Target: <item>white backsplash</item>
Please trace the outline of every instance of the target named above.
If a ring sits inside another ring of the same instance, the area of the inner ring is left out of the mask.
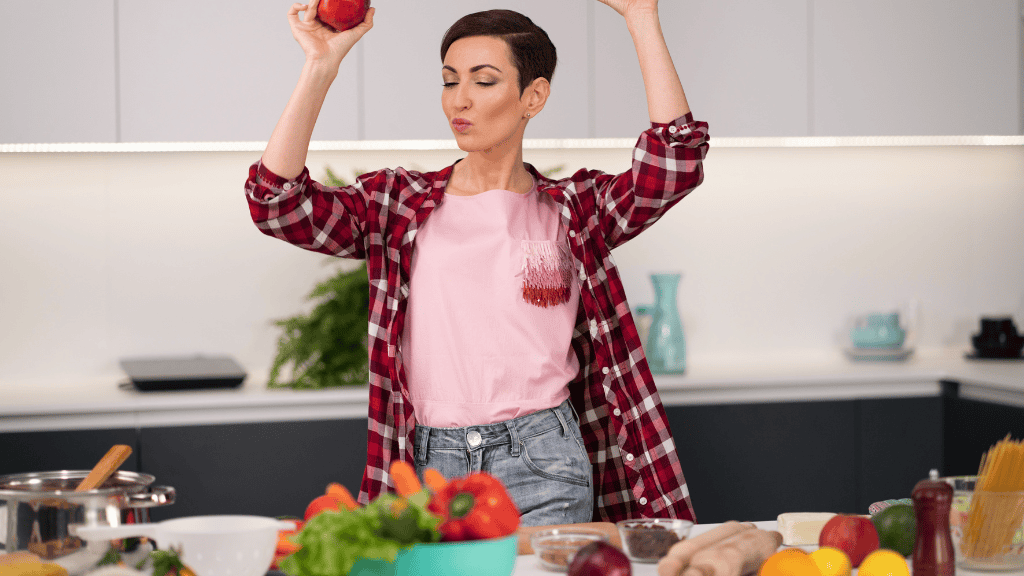
[[[654,300],[648,276],[652,271],[681,270],[680,309],[686,332],[689,365],[773,356],[799,357],[839,351],[849,320],[858,313],[895,309],[915,298],[920,305],[917,345],[923,348],[968,347],[981,315],[1011,315],[1024,325],[1024,148],[1017,146],[970,146],[754,148],[714,147],[713,139],[704,184],[643,235],[613,252],[633,307]],[[38,382],[87,380],[118,372],[117,359],[124,356],[205,353],[231,354],[257,376],[270,365],[279,333],[271,321],[298,313],[315,282],[333,270],[326,258],[262,236],[251,223],[242,190],[248,168],[259,152],[84,153],[0,154],[0,387]],[[308,166],[320,178],[328,164],[341,176],[391,165],[434,170],[461,156],[456,150],[385,152],[310,152]],[[564,163],[563,175],[582,166],[620,172],[629,167],[629,148],[525,151],[526,160],[543,170]]]

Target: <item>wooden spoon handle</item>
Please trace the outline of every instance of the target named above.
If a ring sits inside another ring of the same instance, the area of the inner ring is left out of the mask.
[[[131,455],[132,451],[131,447],[126,445],[114,445],[106,454],[94,467],[82,482],[78,486],[75,491],[81,492],[95,489],[102,485],[127,459]]]

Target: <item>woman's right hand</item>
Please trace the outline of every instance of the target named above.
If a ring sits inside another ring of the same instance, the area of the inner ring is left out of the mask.
[[[337,32],[323,24],[316,16],[319,0],[313,0],[308,4],[295,3],[289,8],[288,18],[293,36],[300,45],[308,62],[329,64],[333,70],[337,70],[343,58],[362,36],[372,28],[375,8],[369,9],[362,23],[346,31]],[[304,17],[300,19],[299,12],[304,12]]]

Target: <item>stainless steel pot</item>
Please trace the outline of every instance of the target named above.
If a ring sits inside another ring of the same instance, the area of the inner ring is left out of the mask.
[[[149,521],[148,508],[174,503],[175,491],[173,487],[152,485],[156,479],[151,475],[119,470],[98,489],[81,492],[73,491],[88,474],[89,470],[65,470],[0,476],[0,548],[10,552],[26,550],[38,555],[46,561],[62,565],[72,575],[87,572],[112,548],[109,541],[85,542],[69,533],[68,526],[73,523],[88,526],[119,526],[126,523]]]

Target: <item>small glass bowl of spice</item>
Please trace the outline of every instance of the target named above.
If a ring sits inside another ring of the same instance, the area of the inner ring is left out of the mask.
[[[549,570],[565,572],[576,554],[582,547],[595,541],[608,541],[608,536],[600,531],[580,528],[556,528],[535,532],[531,538],[531,545],[542,566]]]
[[[690,521],[678,519],[636,519],[619,521],[617,525],[625,553],[632,561],[644,563],[658,562],[661,558],[665,556],[670,548],[679,541],[686,539],[693,525]]]

